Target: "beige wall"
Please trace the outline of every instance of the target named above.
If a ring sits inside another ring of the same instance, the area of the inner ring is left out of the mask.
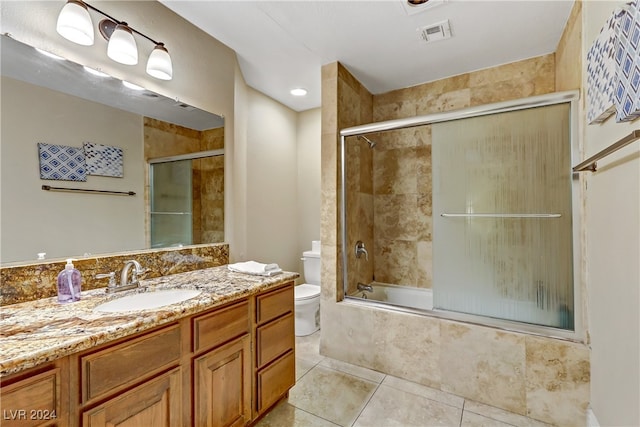
[[[298,262],[297,241],[295,237],[297,230],[297,175],[296,146],[297,142],[296,125],[297,115],[294,111],[253,89],[249,89],[247,100],[247,161],[246,165],[247,181],[247,245],[245,258],[267,263],[277,262],[283,269],[297,271]]]
[[[342,299],[338,208],[339,148],[338,131],[344,127],[365,123],[354,98],[358,91],[351,75],[338,64],[325,65],[322,70],[322,207],[321,228],[322,242],[321,354],[404,378],[540,420],[565,426],[583,425],[589,397],[589,350],[585,345],[422,316],[369,307]],[[442,111],[553,92],[555,88],[555,65],[554,54],[450,78],[374,97],[374,119],[408,117],[434,111]],[[371,332],[362,334],[362,324]]]
[[[598,172],[586,174],[586,224],[587,246],[586,256],[589,308],[589,325],[591,340],[592,381],[591,386],[591,406],[601,426],[635,426],[640,425],[640,283],[640,188],[640,143],[636,142],[598,162]],[[613,117],[601,125],[584,125],[584,156],[589,157],[638,128],[638,121],[627,123],[616,123]],[[583,6],[583,39],[582,54],[585,65],[588,50],[615,7],[623,5],[623,1],[584,1]],[[586,66],[582,66],[583,89],[586,86]]]
[[[297,258],[301,257],[303,252],[311,249],[311,240],[320,240],[320,146],[321,124],[321,108],[316,108],[297,114],[297,215],[298,221],[297,244]],[[303,271],[302,262],[298,261],[298,270],[302,275]]]
[[[38,252],[47,252],[47,258],[78,257],[86,253],[92,254],[145,248],[144,220],[145,216],[144,201],[143,120],[141,116],[19,81],[2,77],[1,178],[2,187],[1,244],[3,262],[35,260]],[[88,176],[86,182],[40,180],[37,142],[81,147],[84,141],[121,147],[124,155],[124,174],[122,178]],[[54,192],[40,190],[43,184],[50,186],[136,192],[135,197]]]

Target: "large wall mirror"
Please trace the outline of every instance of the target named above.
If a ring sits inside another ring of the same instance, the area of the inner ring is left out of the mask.
[[[174,245],[220,242],[224,240],[224,118],[143,89],[126,88],[119,79],[92,74],[78,64],[62,59],[49,58],[31,47],[2,34],[0,38],[1,72],[0,221],[0,260],[2,264],[36,261],[39,253],[46,253],[46,259],[84,256]],[[122,154],[121,177],[98,173],[78,178],[64,175],[62,180],[43,175],[42,152],[52,146],[70,147],[88,157],[102,154],[99,149],[112,148]],[[176,196],[190,201],[191,207],[179,210],[192,216],[183,238],[152,238],[151,230],[157,220],[152,217],[152,194],[165,204]],[[172,164],[192,157],[189,168],[167,167],[162,182],[153,183],[149,172],[155,163]],[[43,186],[70,189],[74,191],[44,191]],[[184,173],[188,175],[189,186],[184,186]],[[95,148],[87,155],[86,146]]]

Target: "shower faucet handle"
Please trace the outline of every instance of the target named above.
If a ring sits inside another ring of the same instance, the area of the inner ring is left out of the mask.
[[[368,251],[367,251],[363,242],[359,240],[359,241],[356,242],[355,249],[355,255],[358,260],[363,253],[365,256],[365,260],[369,261]]]

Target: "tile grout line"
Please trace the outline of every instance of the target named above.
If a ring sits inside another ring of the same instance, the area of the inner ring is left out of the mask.
[[[357,415],[354,420],[350,425],[350,427],[353,427],[362,414],[364,412],[371,400],[382,384],[384,380],[387,376],[385,373],[384,376],[380,382],[378,383],[376,387],[373,391],[360,411]]]
[[[288,402],[286,403],[288,404],[297,410],[304,412],[312,416],[323,420],[329,423],[338,427],[342,427],[338,424],[337,424],[330,420],[316,414],[310,412],[304,409],[298,407]]]
[[[305,376],[312,370],[318,366],[322,361],[318,361],[320,362],[317,362],[303,374],[298,378],[295,381],[296,385],[300,379],[301,380],[304,376]],[[303,359],[304,358],[300,358],[299,359]],[[298,358],[297,356],[296,359],[298,359]],[[294,385],[295,387],[295,384]]]
[[[466,403],[466,399],[463,399],[463,402],[460,414],[460,418],[459,427],[462,427],[462,423],[464,418],[464,414],[465,408],[464,410]]]

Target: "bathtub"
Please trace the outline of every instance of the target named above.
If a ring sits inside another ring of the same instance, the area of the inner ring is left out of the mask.
[[[373,292],[361,291],[352,292],[349,296],[355,298],[376,301],[391,305],[422,310],[433,310],[433,295],[431,289],[410,287],[397,285],[388,284],[377,282],[372,282]]]
[[[538,309],[535,302],[515,301],[499,298],[476,298],[469,300],[445,294],[445,297],[454,298],[449,303],[451,308],[443,310],[434,309],[441,315],[446,312],[455,312],[465,316],[469,313],[480,312],[488,318],[500,319],[508,321],[512,320],[527,324],[538,325],[556,325],[554,327],[573,328],[573,323],[569,320],[571,316],[566,310],[546,311]],[[432,289],[403,286],[378,282],[372,282],[373,292],[361,291],[352,292],[348,297],[373,302],[379,302],[385,304],[408,309],[434,311]],[[452,304],[456,301],[462,301],[462,303]]]

